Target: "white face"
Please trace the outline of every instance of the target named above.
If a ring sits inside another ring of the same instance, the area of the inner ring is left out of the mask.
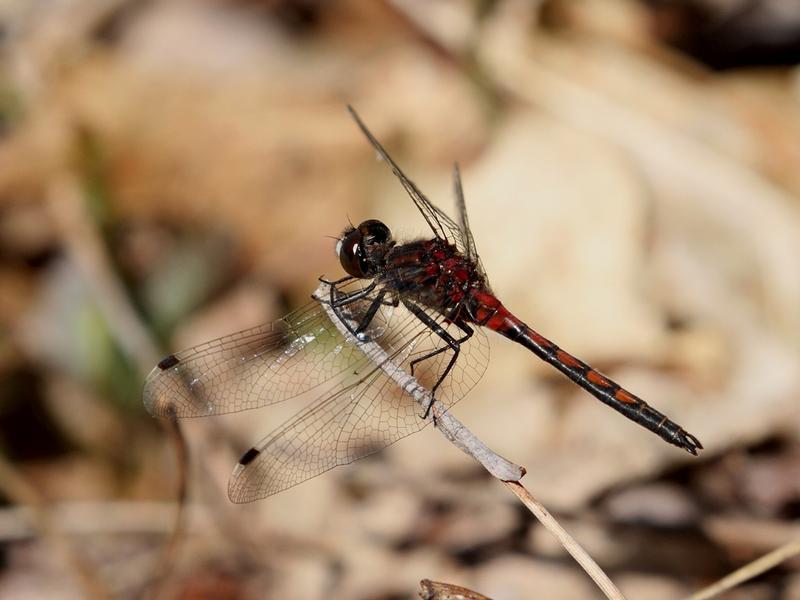
[[[343,239],[339,239],[336,244],[335,249],[337,255],[341,260],[341,253],[344,248],[344,244],[345,240]],[[353,241],[350,250],[350,254],[355,254],[357,247],[359,243],[358,241]]]

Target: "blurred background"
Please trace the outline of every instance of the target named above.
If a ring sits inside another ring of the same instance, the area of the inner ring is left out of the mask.
[[[800,4],[781,0],[420,0],[4,1],[0,13],[0,598],[412,598],[423,577],[463,585],[494,598],[597,598],[600,593],[559,546],[499,483],[430,428],[385,450],[259,503],[232,506],[225,494],[227,478],[240,453],[280,423],[270,410],[182,423],[186,446],[168,425],[148,416],[141,403],[142,380],[161,355],[278,317],[307,301],[319,275],[340,276],[333,240],[348,222],[379,217],[402,239],[429,233],[387,166],[379,162],[344,109],[350,102],[406,171],[438,206],[451,212],[450,166],[460,162],[474,235],[494,290],[510,309],[547,336],[639,394],[700,438],[707,449],[695,459],[622,418],[522,350],[492,334],[492,361],[480,384],[453,412],[491,447],[529,470],[524,482],[631,598],[680,598],[800,535],[800,68]],[[795,557],[723,597],[757,599],[800,599],[800,560]],[[180,481],[189,475],[184,513],[179,513]]]

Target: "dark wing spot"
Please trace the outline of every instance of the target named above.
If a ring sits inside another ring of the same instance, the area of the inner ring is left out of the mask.
[[[240,465],[244,466],[248,464],[254,460],[261,452],[255,448],[251,448],[240,458],[239,463]]]
[[[162,370],[166,370],[171,368],[178,364],[181,361],[174,355],[169,355],[163,359],[157,364],[158,368]]]

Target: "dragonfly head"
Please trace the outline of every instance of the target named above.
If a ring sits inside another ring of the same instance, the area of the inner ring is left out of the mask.
[[[336,245],[336,250],[343,268],[349,274],[358,278],[372,278],[377,274],[383,264],[386,253],[394,244],[389,228],[379,220],[366,220],[356,227],[349,226],[345,229]]]

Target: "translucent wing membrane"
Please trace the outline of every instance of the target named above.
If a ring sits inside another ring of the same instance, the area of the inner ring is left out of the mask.
[[[355,368],[367,361],[357,348],[345,343],[319,303],[313,302],[275,322],[230,335],[166,357],[148,376],[144,388],[144,405],[151,414],[158,416],[196,417],[225,414],[267,406],[300,395],[349,368]],[[379,327],[386,325],[379,318],[373,321],[372,334],[377,335]]]
[[[459,167],[456,163],[453,168],[453,185],[457,211],[459,216],[460,228],[463,238],[464,251],[467,257],[473,261],[478,267],[481,275],[488,288],[488,279],[477,251],[473,235],[470,228],[466,207]]]
[[[305,408],[243,455],[231,478],[228,492],[233,502],[248,502],[279,492],[341,464],[347,464],[421,429],[431,421],[422,419],[423,410],[389,378],[384,368],[410,370],[410,362],[447,346],[442,339],[402,306],[382,305],[363,334],[386,350],[390,361],[382,366],[370,362],[356,346],[346,343],[321,306],[315,302],[272,324],[242,332],[169,357],[148,377],[144,399],[151,413],[184,417],[214,415],[264,406],[295,397]],[[436,398],[449,407],[466,394],[482,376],[488,361],[488,345],[484,334],[477,330],[468,344],[462,344],[459,359],[437,391]],[[429,390],[438,380],[453,354],[450,348],[415,365],[414,376]],[[338,308],[351,323],[360,323],[380,291],[378,287],[363,298]],[[437,317],[437,321],[455,337],[462,335],[459,329]]]
[[[348,105],[348,110],[363,133],[379,155],[390,167],[409,195],[435,235],[452,243],[466,256],[472,258],[477,256],[474,252],[474,241],[468,229],[464,230],[445,213],[435,206],[431,202],[404,173],[368,129],[353,108]],[[462,225],[467,226],[466,215],[459,177],[457,184],[457,190],[460,214],[462,215]]]

